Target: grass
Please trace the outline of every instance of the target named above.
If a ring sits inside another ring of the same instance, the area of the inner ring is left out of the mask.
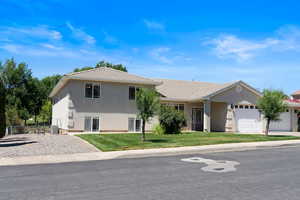
[[[241,134],[219,133],[215,133],[191,132],[174,135],[164,135],[146,134],[147,141],[143,142],[141,140],[141,134],[137,133],[117,134],[82,134],[77,136],[85,140],[93,145],[99,149],[103,151],[109,151],[126,150],[139,149],[160,148],[175,147],[208,145],[217,144],[234,143],[249,142],[270,141],[287,140],[300,139],[300,137],[290,136],[267,136],[255,134]]]

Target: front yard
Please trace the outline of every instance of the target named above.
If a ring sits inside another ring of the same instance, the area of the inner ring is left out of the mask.
[[[76,135],[79,137],[87,141],[95,146],[99,149],[103,151],[109,151],[126,150],[139,149],[162,148],[172,147],[193,146],[208,145],[217,144],[234,143],[249,142],[270,141],[287,140],[300,139],[300,137],[292,136],[282,136],[278,135],[268,136],[252,134],[241,134],[219,133],[213,133],[193,132],[191,133],[184,133],[176,135],[164,135],[146,134],[146,142],[141,142],[141,134],[137,133],[119,134],[88,134]]]

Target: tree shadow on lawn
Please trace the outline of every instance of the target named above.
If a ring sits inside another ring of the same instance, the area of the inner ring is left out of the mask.
[[[165,139],[146,139],[146,142],[159,143],[166,143],[171,140]]]

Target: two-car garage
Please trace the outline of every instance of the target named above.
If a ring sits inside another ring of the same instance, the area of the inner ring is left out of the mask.
[[[236,128],[237,131],[243,133],[255,133],[262,132],[264,127],[263,128],[264,125],[261,113],[259,111],[256,106],[252,105],[235,105],[234,108],[234,113]],[[292,125],[291,123],[292,119],[291,110],[288,109],[288,110],[280,115],[280,120],[275,122],[271,122],[270,125],[270,131],[291,131],[292,129]]]

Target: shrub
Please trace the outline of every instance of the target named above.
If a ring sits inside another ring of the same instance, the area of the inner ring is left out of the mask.
[[[153,127],[152,131],[153,133],[159,135],[163,135],[165,131],[163,127],[159,124],[157,124]]]
[[[185,126],[186,126],[186,120],[183,112],[175,110],[173,107],[167,106],[161,106],[160,112],[159,119],[160,124],[165,131],[166,134],[176,134],[180,133],[181,128]]]

